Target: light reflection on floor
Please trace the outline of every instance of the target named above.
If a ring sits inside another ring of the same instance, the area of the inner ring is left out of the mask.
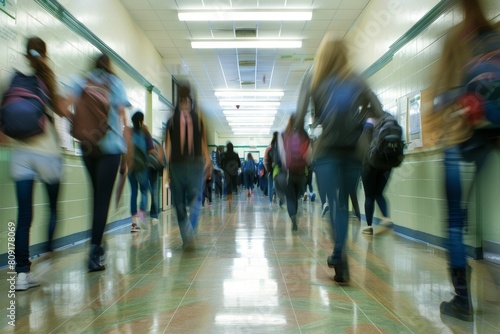
[[[255,196],[249,199],[241,192],[229,213],[226,202],[216,199],[213,206],[203,209],[195,249],[183,252],[174,213],[166,210],[159,224],[133,235],[127,226],[107,234],[108,245],[107,268],[104,272],[88,273],[85,268],[86,244],[56,251],[51,257],[43,256],[33,261],[33,272],[43,284],[39,287],[16,293],[16,327],[9,326],[4,315],[0,318],[0,333],[300,333],[500,333],[499,268],[481,261],[470,261],[473,268],[473,293],[476,315],[473,324],[439,316],[439,303],[452,297],[447,273],[445,254],[437,249],[405,239],[391,233],[370,237],[361,234],[362,225],[354,218],[349,224],[349,259],[352,280],[349,285],[339,286],[332,279],[333,271],[326,266],[326,258],[332,249],[327,220],[321,217],[320,203],[300,202],[299,232],[292,232],[285,208],[281,209],[275,204],[270,205],[267,197],[256,191]],[[0,300],[0,309],[6,310],[9,301],[3,296]],[[6,279],[1,279],[0,287],[6,296],[8,288]],[[0,271],[3,277],[7,277],[7,269]]]

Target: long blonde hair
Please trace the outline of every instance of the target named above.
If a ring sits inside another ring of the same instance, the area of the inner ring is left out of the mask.
[[[341,79],[343,79],[350,75],[352,71],[349,65],[348,58],[348,52],[347,47],[343,41],[335,37],[333,33],[327,33],[324,37],[316,53],[314,65],[312,71],[311,90],[314,90],[320,83],[323,79],[331,75],[335,75]]]

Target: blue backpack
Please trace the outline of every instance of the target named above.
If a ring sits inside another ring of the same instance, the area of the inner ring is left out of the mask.
[[[363,103],[363,99],[367,91],[367,87],[361,79],[356,77],[341,80],[335,76],[331,76],[320,83],[318,87],[313,93],[313,97],[315,112],[314,116],[315,120],[313,126],[321,124],[322,128],[322,132],[321,136],[324,143],[327,143],[329,147],[351,149],[357,146],[367,117],[366,113],[362,112],[360,107]]]
[[[47,94],[48,90],[44,83],[36,76],[27,76],[17,71],[7,91],[4,93],[0,107],[0,128],[9,137],[20,140],[28,138],[43,133],[47,119],[45,112],[45,107],[49,100]]]
[[[494,31],[481,35],[472,47],[473,56],[466,65],[464,70],[465,94],[460,100],[462,104],[469,107],[469,119],[473,124],[490,123],[496,125],[500,125],[500,32]]]
[[[437,110],[457,102],[464,108],[468,107],[466,114],[467,119],[473,127],[482,127],[486,125],[491,125],[496,126],[500,125],[500,32],[496,31],[491,31],[480,35],[471,44],[471,52],[472,56],[464,66],[462,82],[460,86],[445,92],[435,98],[434,105]]]

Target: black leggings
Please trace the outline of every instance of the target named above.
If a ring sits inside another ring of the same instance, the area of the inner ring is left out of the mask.
[[[105,155],[96,157],[88,156],[84,156],[83,159],[92,182],[93,192],[93,206],[92,233],[91,244],[96,245],[101,245],[101,243],[105,228],[113,189],[121,158],[120,154],[114,155]]]
[[[387,202],[384,197],[383,194],[384,189],[388,181],[392,169],[384,170],[376,169],[370,166],[363,166],[362,179],[365,195],[365,214],[368,226],[372,226],[374,210],[375,210],[375,201],[376,201],[384,217],[388,217],[388,213]]]

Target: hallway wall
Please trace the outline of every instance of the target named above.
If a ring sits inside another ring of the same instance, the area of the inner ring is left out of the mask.
[[[62,85],[71,83],[73,76],[81,74],[90,68],[91,61],[98,53],[97,48],[63,24],[34,1],[18,1],[15,19],[0,11],[0,24],[2,28],[0,36],[0,91],[5,89],[12,75],[14,68],[23,66],[26,38],[33,35],[39,36],[47,42],[49,56],[53,62],[53,67]],[[171,76],[151,69],[162,68],[162,59],[142,31],[138,29],[129,17],[118,0],[103,1],[60,1],[96,34],[153,83],[164,91],[171,93]],[[86,172],[80,157],[76,155],[72,146],[64,153],[64,172],[60,197],[58,229],[56,231],[56,247],[81,241],[87,237],[90,226],[90,196]],[[17,207],[14,185],[9,176],[10,149],[0,145],[0,267],[7,263],[7,244],[8,232],[7,221],[16,221]],[[31,232],[32,255],[42,252],[47,232],[47,201],[44,188],[37,183],[34,195],[34,217]],[[121,68],[114,66],[116,73],[125,83],[128,96],[134,108],[146,110],[150,95],[145,88]],[[120,225],[122,219],[129,217],[129,192],[127,184],[120,205],[115,208],[113,200],[108,219],[110,226]]]

